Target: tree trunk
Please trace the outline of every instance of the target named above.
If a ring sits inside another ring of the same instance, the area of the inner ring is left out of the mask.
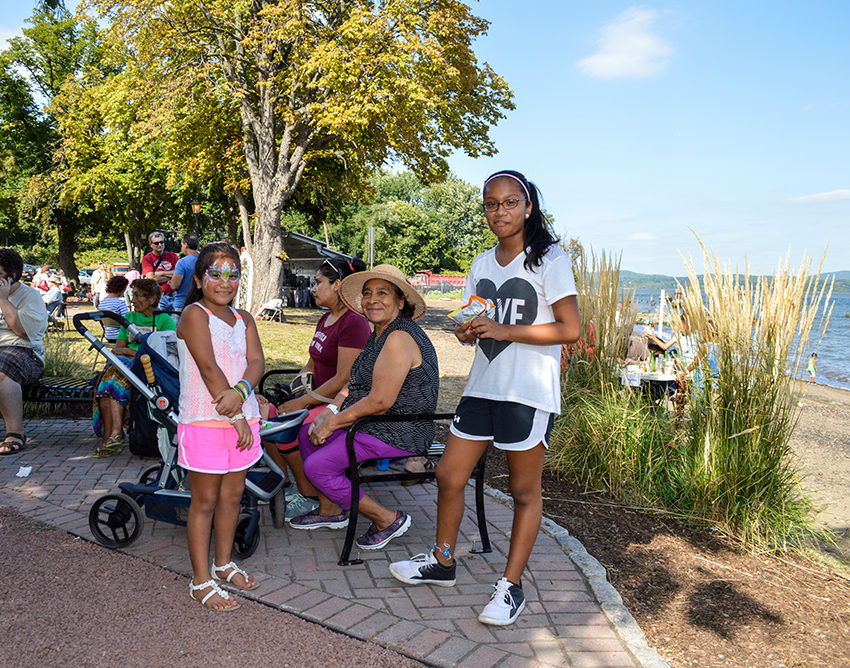
[[[279,222],[279,208],[264,216],[262,209],[258,207],[260,213],[258,217],[251,256],[254,264],[253,303],[258,305],[270,299],[279,297],[281,290],[283,277],[281,255],[283,248],[282,234]]]
[[[67,279],[77,282],[79,281],[78,270],[76,266],[74,256],[78,246],[75,236],[76,232],[76,226],[71,221],[66,218],[67,213],[63,210],[55,210],[55,220],[57,228],[58,244],[59,268],[63,270]]]

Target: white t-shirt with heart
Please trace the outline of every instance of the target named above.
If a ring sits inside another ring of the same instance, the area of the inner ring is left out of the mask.
[[[557,246],[551,246],[542,259],[542,264],[531,271],[524,268],[525,254],[521,253],[504,268],[495,259],[495,247],[476,257],[472,264],[463,297],[466,302],[474,295],[491,300],[497,307],[494,319],[503,324],[537,325],[555,322],[552,304],[565,297],[577,294],[569,256]],[[560,413],[560,378],[561,344],[546,346],[480,339],[463,396],[520,403],[552,413]]]

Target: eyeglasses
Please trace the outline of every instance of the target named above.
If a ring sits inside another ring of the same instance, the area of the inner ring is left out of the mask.
[[[483,203],[483,210],[488,213],[493,213],[497,211],[500,205],[506,210],[514,210],[520,202],[528,201],[524,199],[511,198],[502,202],[493,202],[491,201]]]
[[[165,244],[164,240],[160,240],[162,241],[151,241],[150,244],[152,246],[159,245],[163,245]]]

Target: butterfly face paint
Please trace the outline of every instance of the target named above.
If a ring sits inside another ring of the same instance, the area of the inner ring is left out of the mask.
[[[240,273],[237,267],[231,264],[229,260],[225,260],[219,265],[211,265],[206,269],[204,279],[204,288],[211,282],[219,282],[226,281],[232,283],[238,283],[240,279]]]

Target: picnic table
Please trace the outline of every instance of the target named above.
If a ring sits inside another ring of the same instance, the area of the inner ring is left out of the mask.
[[[647,393],[653,402],[659,403],[668,396],[672,396],[678,390],[677,374],[665,370],[645,371],[638,365],[630,365],[621,370],[621,384],[640,388]]]

